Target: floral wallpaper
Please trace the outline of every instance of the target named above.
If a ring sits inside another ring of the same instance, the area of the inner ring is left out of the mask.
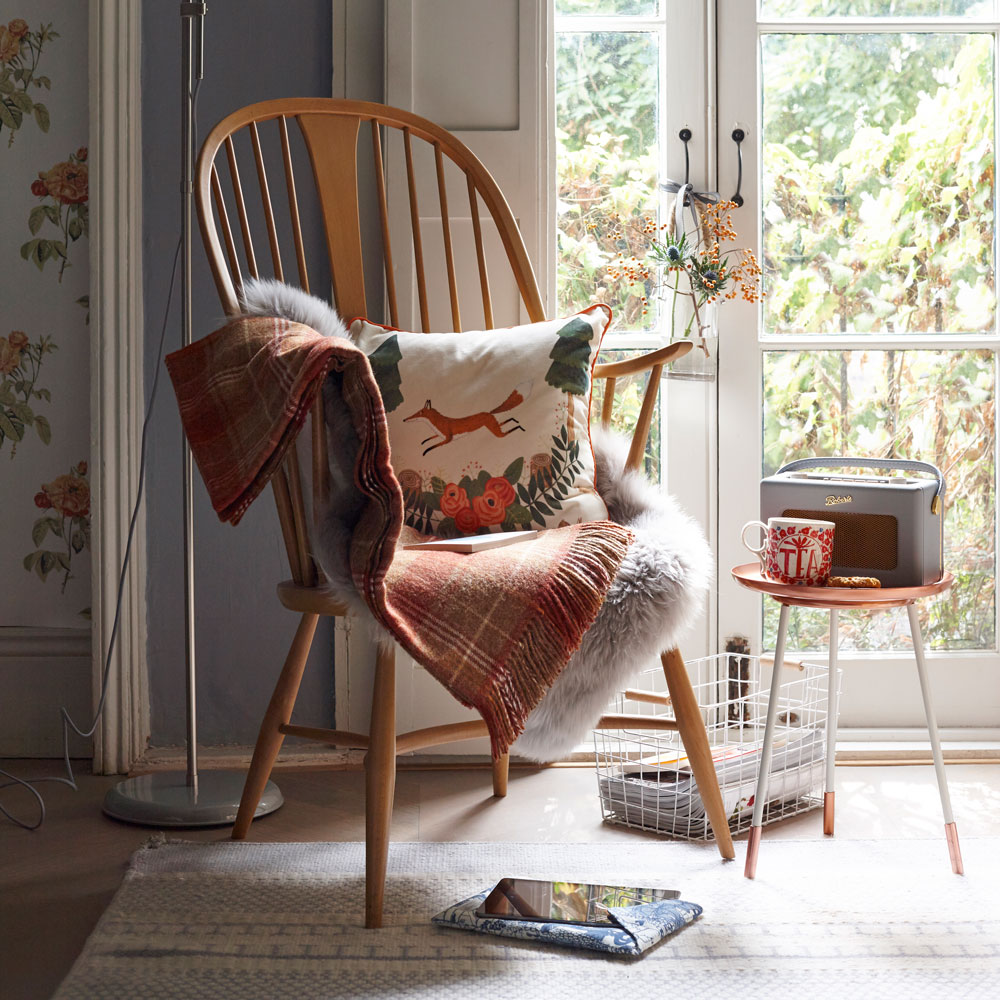
[[[87,5],[74,0],[0,0],[0,513],[0,626],[81,627],[89,620],[90,591],[89,384],[89,226]]]

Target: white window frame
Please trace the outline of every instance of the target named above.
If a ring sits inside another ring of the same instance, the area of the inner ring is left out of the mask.
[[[659,157],[666,170],[661,179],[685,177],[684,148],[677,137],[681,127],[691,128],[693,135],[688,145],[690,160],[690,178],[699,190],[713,190],[716,172],[714,47],[707,42],[714,34],[715,7],[700,0],[662,0],[659,16],[639,15],[570,16],[554,14],[554,0],[548,0],[554,35],[564,31],[595,32],[647,31],[658,36],[660,92],[670,83],[670,97],[661,104],[659,127]],[[611,334],[605,343],[616,348],[654,349],[666,345],[670,331],[662,330],[618,332]],[[553,51],[553,68],[549,75],[552,86],[550,99],[551,159],[547,172],[555,188],[554,94],[555,70]],[[556,265],[553,227],[552,264],[545,268],[551,282],[551,304],[555,304]],[[698,37],[703,44],[671,47],[677,37]]]

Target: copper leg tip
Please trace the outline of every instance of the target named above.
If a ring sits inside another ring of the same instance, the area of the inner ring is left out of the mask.
[[[835,792],[831,791],[824,793],[823,808],[823,831],[824,835],[833,835],[834,831],[834,816],[835,812],[834,805],[834,800]]]
[[[762,831],[762,827],[756,826],[751,828],[747,847],[747,851],[744,875],[749,879],[754,879],[756,870],[756,866]]]
[[[964,870],[959,843],[956,824],[954,822],[945,824],[946,836],[953,873],[957,875],[964,875]]]

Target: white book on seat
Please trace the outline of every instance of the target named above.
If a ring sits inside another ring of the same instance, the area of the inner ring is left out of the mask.
[[[442,538],[419,543],[414,543],[401,546],[405,549],[423,549],[469,553],[512,544],[532,539],[538,535],[538,530],[520,530],[522,531],[503,532],[447,539]]]

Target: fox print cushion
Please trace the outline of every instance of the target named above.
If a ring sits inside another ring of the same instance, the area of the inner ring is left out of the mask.
[[[592,371],[612,311],[599,304],[568,318],[497,330],[454,333],[409,333],[355,319],[350,328],[351,339],[368,355],[387,413],[392,465],[404,494],[405,523],[423,534],[451,537],[489,532],[551,527],[605,519],[608,513],[594,486],[594,459],[588,430]]]

